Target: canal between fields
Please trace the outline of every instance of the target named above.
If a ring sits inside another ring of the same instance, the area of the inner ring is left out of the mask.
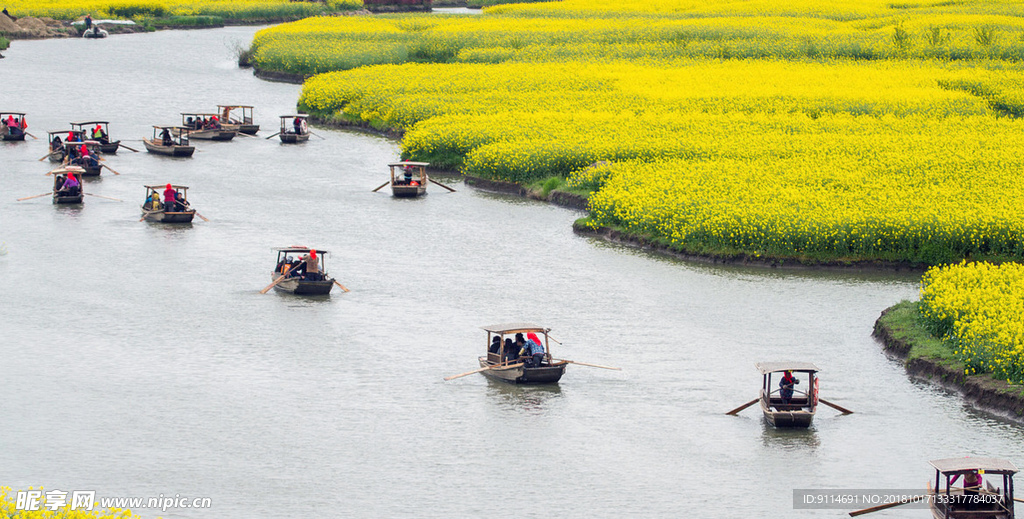
[[[234,65],[234,46],[248,46],[254,27],[112,36],[104,40],[16,41],[0,65],[0,109],[28,112],[29,131],[40,137],[75,120],[108,119],[112,136],[139,150],[154,124],[175,124],[181,112],[213,109],[216,104],[254,104],[261,136],[224,143],[200,142],[192,160],[123,151],[107,160],[117,172],[86,182],[85,191],[125,202],[87,196],[83,207],[53,207],[48,197],[15,202],[50,188],[44,139],[0,146],[0,272],[0,485],[95,491],[99,497],[158,496],[211,497],[211,509],[134,510],[145,517],[479,517],[492,514],[525,517],[682,517],[837,517],[842,510],[793,510],[793,488],[921,489],[932,476],[929,459],[969,455],[1007,458],[1019,464],[1024,429],[970,410],[958,397],[908,379],[899,363],[887,359],[870,333],[880,311],[901,300],[916,298],[918,275],[765,270],[690,264],[575,236],[570,226],[580,213],[532,201],[475,191],[450,178],[455,194],[432,186],[426,198],[401,201],[370,190],[383,182],[400,146],[385,138],[323,128],[305,145],[287,146],[262,138],[277,131],[278,115],[294,112],[300,86],[260,81]],[[624,368],[621,372],[573,366],[555,387],[510,387],[475,375],[445,383],[443,377],[474,369],[487,337],[479,325],[528,320],[551,327],[555,356]],[[824,406],[807,431],[775,431],[753,407],[733,418],[722,413],[755,397],[760,383],[755,361],[807,360],[821,367],[822,397],[858,412],[845,417]],[[305,245],[328,249],[327,269],[352,291],[315,299],[261,293],[276,259],[272,247]],[[144,184],[187,184],[192,205],[211,221],[176,228],[138,222]],[[926,518],[926,509],[875,515]]]

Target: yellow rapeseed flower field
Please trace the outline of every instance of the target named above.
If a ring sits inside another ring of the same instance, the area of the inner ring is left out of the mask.
[[[785,257],[901,260],[934,264],[966,258],[1020,258],[1024,250],[1018,230],[1024,222],[1019,174],[1024,141],[1018,116],[1024,115],[1024,6],[1003,1],[961,3],[854,0],[824,4],[807,0],[610,2],[605,0],[568,1],[497,6],[473,17],[392,15],[351,19],[313,18],[261,31],[253,41],[254,61],[262,68],[320,74],[306,82],[299,105],[325,118],[405,131],[404,156],[464,169],[467,173],[522,182],[560,175],[576,187],[593,189],[591,217],[596,225],[611,225],[664,239],[683,250],[740,252]]]
[[[133,18],[139,16],[183,16],[208,15],[236,19],[313,16],[328,10],[353,9],[363,6],[361,0],[329,0],[325,3],[295,2],[288,0],[5,0],[4,5],[12,15],[19,17],[32,16],[71,20],[90,14],[95,18]]]
[[[930,269],[922,280],[920,309],[924,317],[934,325],[941,335],[955,345],[957,357],[965,363],[967,374],[991,373],[999,379],[1015,383],[1024,383],[1024,266],[1015,262],[997,265],[984,262],[963,263]]]

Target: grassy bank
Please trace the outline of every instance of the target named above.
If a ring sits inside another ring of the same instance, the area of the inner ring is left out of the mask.
[[[5,50],[9,47],[10,41],[4,37],[0,35],[0,50]]]
[[[932,323],[922,317],[919,302],[904,301],[884,311],[876,322],[874,334],[883,342],[887,351],[903,359],[907,372],[913,376],[959,393],[975,406],[1019,422],[1024,420],[1024,386],[999,379],[990,374],[966,374],[971,369],[958,358],[955,346],[934,335]]]

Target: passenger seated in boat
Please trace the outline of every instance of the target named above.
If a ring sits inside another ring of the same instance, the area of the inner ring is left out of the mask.
[[[779,383],[780,390],[780,394],[783,404],[787,405],[791,403],[794,390],[794,385],[801,383],[793,375],[792,371],[786,371]]]
[[[58,174],[55,179],[54,184],[54,190],[55,192],[59,192],[62,187],[64,183],[65,179],[64,175],[62,175]]]
[[[59,136],[54,136],[54,138],[51,142],[51,151],[57,151],[63,148],[63,142]]]
[[[69,132],[66,139],[66,142],[80,142],[80,140],[75,132]]]
[[[296,117],[293,121],[294,132],[297,136],[302,134],[302,122],[300,118]]]
[[[98,141],[104,144],[109,144],[109,140],[105,132],[99,124],[93,130],[92,135],[93,139]]]
[[[517,360],[519,351],[513,343],[512,338],[506,338],[504,341],[504,345],[505,363],[511,363]]]
[[[188,202],[185,198],[184,194],[181,192],[177,192],[175,200],[179,211],[184,211],[188,209]]]
[[[162,146],[173,146],[174,142],[172,138],[168,129],[164,128],[161,134]]]
[[[161,205],[159,195],[158,193],[154,191],[147,197],[143,205],[144,210],[152,211],[161,210]]]
[[[73,173],[68,173],[67,177],[60,189],[59,192],[66,195],[73,196],[78,195],[81,188],[79,182]]]
[[[492,339],[488,352],[494,354],[499,354],[501,347],[501,338],[499,335],[495,335]]]
[[[217,116],[212,116],[209,122],[209,127],[212,129],[221,129],[221,126],[219,120]]]

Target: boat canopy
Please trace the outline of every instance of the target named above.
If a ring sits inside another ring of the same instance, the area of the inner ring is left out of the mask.
[[[329,251],[321,249],[311,249],[311,248],[300,246],[292,246],[288,247],[285,247],[273,249],[279,252],[290,253],[307,253],[312,250],[314,250],[318,254],[329,254]]]
[[[0,115],[7,116],[5,115],[22,116],[26,115],[25,113],[17,112],[0,111]]]
[[[109,121],[105,121],[95,120],[97,121],[92,121],[74,122],[70,123],[71,125],[76,126],[83,126],[95,124],[100,124],[105,125],[109,124]]]
[[[430,163],[422,162],[415,162],[407,161],[405,162],[389,163],[388,166],[390,167],[413,166],[417,166],[426,167],[430,165]]]
[[[307,118],[310,116],[307,114],[290,114],[286,115],[282,115],[278,116],[282,119],[293,118],[299,117],[297,118]]]
[[[760,362],[755,364],[756,368],[763,374],[767,374],[775,372],[793,371],[802,372],[815,372],[820,371],[814,364],[807,362],[799,362],[784,361],[780,362]]]
[[[550,328],[547,328],[530,323],[523,323],[505,323],[486,326],[482,326],[481,329],[496,334],[506,334],[522,332],[537,332],[546,333],[550,331]]]
[[[166,189],[166,184],[162,184],[160,185],[146,185],[145,188],[152,190],[162,189]],[[172,188],[177,189],[182,189],[187,190],[189,186],[180,185],[176,185],[172,184]]]
[[[184,117],[191,116],[215,116],[219,117],[221,114],[210,112],[183,112],[179,114]]]
[[[936,470],[944,474],[964,472],[972,471],[976,470],[980,472],[998,474],[1013,474],[1018,472],[1018,468],[1009,461],[995,458],[985,458],[963,457],[961,458],[954,458],[935,460],[929,462]]]
[[[217,105],[220,109],[226,108],[230,109],[241,108],[254,108],[254,106],[252,105]]]
[[[187,130],[191,130],[187,127],[174,125],[164,126],[154,125],[153,128],[156,129],[169,129]]]
[[[51,131],[47,132],[48,134],[53,135],[57,135],[67,133],[71,133],[80,134],[85,133],[81,130],[73,129],[69,129],[67,130],[63,130]]]
[[[72,173],[79,174],[85,173],[85,171],[82,167],[69,165],[67,165],[55,169],[49,172],[51,174]]]

